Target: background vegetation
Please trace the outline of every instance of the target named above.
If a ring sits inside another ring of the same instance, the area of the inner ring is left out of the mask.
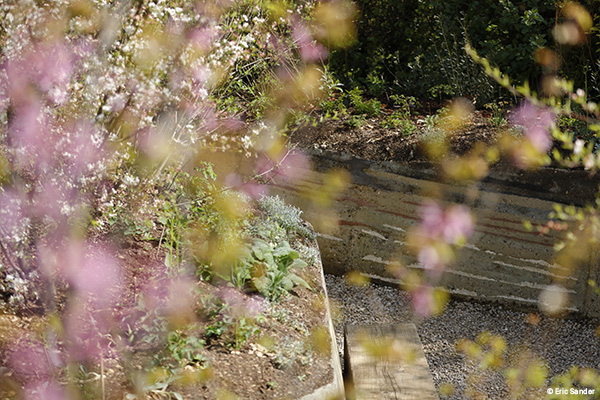
[[[385,94],[402,94],[425,98],[451,98],[455,96],[466,96],[476,101],[480,107],[493,100],[497,101],[510,96],[495,85],[463,50],[466,43],[470,43],[480,54],[517,82],[529,81],[532,88],[538,87],[544,72],[556,66],[539,64],[539,48],[548,48],[557,52],[560,66],[556,71],[562,76],[574,81],[576,87],[584,88],[594,98],[600,97],[597,45],[599,39],[597,31],[593,29],[580,46],[574,47],[555,40],[554,27],[569,18],[560,11],[566,3],[546,0],[521,1],[511,0],[493,2],[484,0],[471,2],[426,0],[394,1],[359,1],[355,2],[361,12],[356,21],[357,29],[356,41],[351,46],[333,53],[330,63],[331,69],[341,82],[350,87],[361,86],[370,96],[379,97]],[[597,21],[599,9],[596,1],[580,3],[588,10],[593,21]]]

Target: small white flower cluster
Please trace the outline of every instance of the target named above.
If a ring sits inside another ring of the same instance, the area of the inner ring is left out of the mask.
[[[219,110],[214,98],[228,92],[232,83],[241,76],[257,79],[276,78],[275,67],[291,62],[290,33],[297,14],[304,14],[313,2],[307,2],[275,22],[259,0],[237,1],[220,14],[202,10],[203,5],[181,0],[158,0],[120,4],[107,0],[95,0],[73,13],[73,3],[59,0],[41,2],[25,1],[0,3],[0,11],[4,16],[0,40],[0,139],[4,147],[0,157],[11,165],[10,173],[17,177],[10,189],[0,188],[0,243],[9,246],[17,258],[22,257],[32,231],[31,219],[55,227],[74,226],[92,204],[108,214],[98,225],[113,223],[131,203],[128,190],[140,186],[140,178],[132,166],[141,152],[159,169],[172,159],[191,154],[194,145],[206,138],[221,142],[223,130],[237,131],[242,123],[233,112]],[[259,127],[238,139],[245,152],[252,148],[264,127]],[[110,189],[104,185],[107,173],[123,173]],[[136,212],[151,213],[148,201]],[[11,278],[11,285],[16,287],[23,282]],[[27,277],[12,272],[12,276],[27,281]]]

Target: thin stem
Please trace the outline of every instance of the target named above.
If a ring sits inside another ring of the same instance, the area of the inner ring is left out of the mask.
[[[101,386],[102,400],[106,400],[105,391],[105,384],[104,365],[104,358],[101,354],[100,358],[101,376]]]

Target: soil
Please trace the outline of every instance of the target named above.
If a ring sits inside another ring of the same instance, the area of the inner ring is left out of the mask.
[[[232,328],[222,335],[208,340],[199,353],[207,360],[200,365],[189,365],[185,367],[184,379],[171,382],[162,394],[159,389],[143,394],[149,398],[174,398],[169,393],[175,392],[187,399],[239,398],[244,399],[296,399],[308,394],[332,381],[331,345],[326,316],[325,294],[322,284],[321,265],[309,265],[299,275],[310,285],[311,290],[300,286],[262,310],[264,318],[255,320],[260,331],[239,346],[232,346]],[[42,335],[47,332],[48,317],[0,314],[0,399],[22,398],[22,387],[41,379],[34,364],[48,359],[42,354],[37,354],[33,359],[19,355],[22,350],[43,352]],[[167,284],[164,260],[166,250],[155,242],[130,239],[120,243],[117,253],[123,275],[118,295],[119,301],[112,311],[112,317],[137,327],[141,324],[136,304],[138,296],[149,284],[158,287]],[[127,393],[135,393],[131,381],[132,371],[149,370],[153,359],[163,348],[141,340],[128,350],[134,355],[128,360],[118,359],[117,352],[113,352],[103,360],[106,399],[124,399]],[[97,362],[85,365],[87,372],[79,381],[86,398],[101,398],[101,370]],[[200,298],[195,298],[195,313],[183,323],[193,322],[197,332],[203,332],[211,322],[202,314]],[[201,296],[222,296],[223,292],[233,288],[197,281],[196,286]],[[263,301],[258,294],[237,292],[239,301],[246,303]],[[109,238],[97,238],[97,242],[106,244],[114,241]],[[8,364],[14,359],[19,360],[16,367]],[[311,243],[306,239],[297,239],[307,245]],[[58,349],[64,345],[59,338]]]
[[[365,159],[377,161],[392,161],[404,163],[415,161],[428,161],[429,157],[425,149],[422,134],[425,130],[425,116],[435,114],[435,105],[421,110],[410,117],[411,121],[417,128],[417,132],[405,136],[401,130],[382,127],[382,121],[392,112],[383,110],[381,116],[374,118],[368,118],[358,127],[351,127],[348,122],[351,117],[345,116],[335,119],[330,119],[316,125],[305,125],[292,132],[289,136],[292,143],[307,149],[313,148],[344,153]],[[496,142],[499,129],[491,123],[488,113],[484,111],[474,111],[463,126],[448,137],[449,155],[462,155],[469,152],[478,143],[492,144]]]

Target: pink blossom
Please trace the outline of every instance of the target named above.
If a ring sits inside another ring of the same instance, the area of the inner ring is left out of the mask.
[[[201,121],[202,129],[206,131],[212,131],[218,128],[219,122],[216,111],[216,105],[212,102],[206,101],[199,105],[196,111],[196,119]]]
[[[412,300],[413,304],[413,308],[416,314],[421,317],[426,318],[432,315],[436,307],[434,295],[434,290],[431,286],[427,285],[421,285],[415,290],[411,292]]]
[[[292,36],[299,49],[302,60],[306,62],[315,62],[324,60],[327,56],[327,49],[322,45],[314,40],[310,31],[306,25],[296,22],[292,30]]]
[[[265,300],[257,296],[249,296],[245,295],[235,288],[229,287],[222,287],[219,292],[218,295],[231,309],[233,315],[237,317],[242,317],[253,318],[257,316],[265,310],[266,306]]]
[[[7,188],[0,192],[0,231],[4,235],[12,235],[16,232],[24,228],[23,225],[23,219],[25,216],[24,204],[23,196],[14,189]]]
[[[230,188],[232,188],[248,195],[253,198],[259,198],[263,196],[268,194],[268,187],[265,185],[259,184],[252,181],[244,182],[242,178],[239,174],[233,173],[227,175],[225,179],[225,185]]]
[[[44,109],[42,103],[36,100],[32,100],[24,103],[15,108],[14,120],[10,126],[9,131],[13,146],[23,148],[24,154],[19,157],[23,166],[31,163],[31,159],[36,164],[50,164],[52,155],[52,144],[50,140],[50,122],[44,114]]]
[[[208,52],[213,48],[215,40],[218,34],[218,30],[214,27],[205,27],[193,30],[189,35],[189,40],[199,51],[204,52]]]
[[[120,266],[111,252],[106,247],[82,242],[71,239],[66,244],[61,246],[58,261],[55,265],[47,265],[51,268],[55,267],[60,275],[76,290],[76,294],[80,300],[92,302],[97,308],[103,308],[115,304],[118,300],[118,293],[121,282],[121,273]]]
[[[66,317],[64,324],[65,331],[69,339],[68,344],[68,352],[69,356],[78,361],[89,360],[97,361],[100,357],[106,357],[111,354],[112,345],[109,337],[112,327],[116,325],[112,318],[111,309],[99,309],[93,302],[79,299],[74,299],[77,301],[71,301],[69,306],[65,313]]]
[[[24,382],[38,382],[48,380],[52,375],[52,367],[48,362],[48,357],[46,357],[46,349],[43,343],[39,340],[35,338],[24,336],[7,349],[7,364],[15,374],[18,379]]]
[[[426,245],[419,251],[418,256],[418,260],[421,265],[425,268],[429,275],[436,277],[440,276],[445,266],[445,262],[444,258],[440,255],[438,249],[434,246]]]
[[[101,159],[103,152],[99,145],[94,143],[94,137],[98,135],[95,129],[90,123],[84,121],[77,121],[69,129],[68,138],[62,149],[63,154],[68,155],[69,159],[67,166],[72,177],[76,179],[85,174],[91,172],[87,170],[88,165],[92,164]]]
[[[224,118],[219,120],[219,122],[222,128],[226,131],[237,131],[244,128],[244,121],[243,121],[239,118]]]
[[[174,319],[186,319],[193,320],[195,317],[195,292],[196,288],[194,279],[184,276],[175,278],[169,277],[163,263],[163,271],[156,273],[147,283],[143,285],[144,303],[147,310],[161,314]]]
[[[514,114],[512,121],[513,124],[523,126],[525,130],[525,134],[534,148],[540,153],[544,153],[548,151],[552,144],[552,139],[550,133],[550,129],[554,123],[555,115],[550,109],[546,107],[542,108],[535,105],[530,102],[526,102],[521,104]]]
[[[74,58],[72,49],[62,44],[46,43],[37,46],[29,50],[21,59],[11,60],[7,63],[6,67],[10,88],[9,95],[18,102],[25,99],[31,92],[31,87],[35,87],[44,93],[48,93],[53,87],[65,88],[70,80],[74,70]]]
[[[310,163],[308,157],[298,151],[294,151],[284,154],[280,160],[275,159],[275,160],[265,156],[259,159],[256,164],[256,170],[258,174],[267,179],[272,179],[278,177],[287,182],[294,182],[304,177],[310,169]]]
[[[46,381],[33,384],[26,385],[24,392],[25,393],[24,400],[67,400],[71,398],[66,391],[61,388],[57,383],[50,381]]]
[[[425,234],[429,237],[434,238],[441,235],[443,231],[444,227],[444,212],[438,203],[431,201],[427,201],[421,208],[420,212],[422,220],[421,227]]]
[[[453,205],[446,210],[445,215],[445,225],[443,231],[443,236],[447,243],[455,243],[468,237],[472,234],[474,227],[470,212],[463,205]]]
[[[110,292],[116,289],[119,284],[121,279],[120,268],[117,262],[107,250],[97,246],[88,246],[81,267],[77,271],[73,271],[71,275],[72,282],[79,292],[90,296],[94,296],[96,301],[104,304],[113,303],[117,300],[112,296]]]
[[[432,239],[443,239],[446,243],[453,244],[460,242],[471,235],[474,227],[470,213],[464,206],[458,205],[450,206],[444,211],[438,203],[429,200],[421,209],[421,218],[422,216],[421,230],[426,236]]]
[[[288,181],[295,181],[303,178],[310,169],[310,164],[307,156],[302,153],[298,151],[293,151],[288,154],[282,161],[278,171],[284,180]]]

